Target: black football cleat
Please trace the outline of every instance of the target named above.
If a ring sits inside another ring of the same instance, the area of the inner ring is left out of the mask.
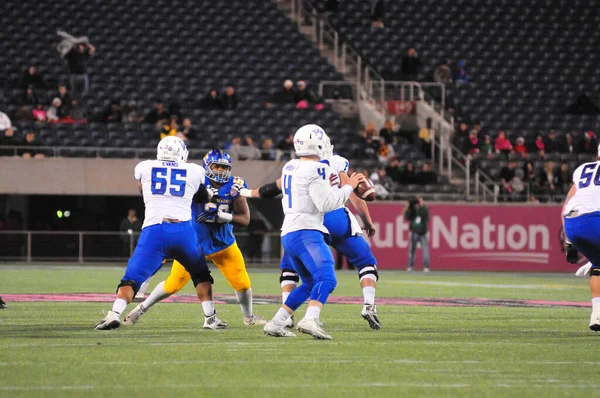
[[[1,297],[0,298],[0,309],[6,309],[7,307],[6,303],[3,301]]]

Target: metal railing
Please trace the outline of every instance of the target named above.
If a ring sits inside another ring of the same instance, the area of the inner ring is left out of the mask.
[[[37,146],[33,147],[29,146],[0,146],[0,157],[22,156],[22,153],[40,153],[50,157],[70,157],[103,158],[154,158],[156,155],[156,148],[150,147],[143,148],[131,147],[106,147],[84,146]],[[189,149],[189,159],[200,159],[213,148],[207,149]],[[274,150],[275,160],[290,159],[294,157],[294,151],[290,151]],[[270,150],[260,150],[261,154],[271,154]]]
[[[133,252],[139,237],[139,233],[114,232],[75,231],[0,231],[0,261],[25,261],[29,262],[42,261],[65,261],[82,263],[107,261],[116,262],[126,262]],[[261,248],[257,251],[261,255],[254,258],[245,257],[246,263],[271,264],[279,263],[281,251],[280,234],[273,232],[265,235]],[[247,232],[235,233],[238,245],[245,253],[251,245],[256,243]]]

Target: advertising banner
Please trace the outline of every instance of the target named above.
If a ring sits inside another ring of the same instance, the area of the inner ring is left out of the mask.
[[[578,266],[567,263],[563,251],[564,237],[560,214],[560,206],[551,206],[452,204],[432,204],[428,206],[430,212],[429,231],[431,270],[500,271],[574,272]],[[403,220],[404,203],[383,203],[373,203],[369,208],[377,230],[376,235],[368,240],[381,269],[406,269],[408,260],[409,234],[409,224]],[[422,260],[421,249],[417,248],[415,270],[421,269]]]

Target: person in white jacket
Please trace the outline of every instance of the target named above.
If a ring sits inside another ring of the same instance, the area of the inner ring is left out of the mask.
[[[339,189],[333,190],[329,180],[332,173],[328,162],[325,158],[328,149],[327,144],[328,138],[323,129],[315,125],[305,125],[298,130],[294,137],[294,146],[298,159],[291,160],[283,167],[281,179],[283,195],[282,202],[285,216],[281,231],[284,257],[301,279],[303,283],[292,291],[273,319],[266,324],[263,330],[268,335],[279,337],[295,337],[285,326],[292,314],[310,297],[310,301],[305,317],[298,322],[297,329],[318,339],[332,339],[323,329],[319,314],[328,297],[335,289],[337,282],[334,270],[334,259],[329,247],[329,232],[323,224],[324,214],[343,206],[349,198],[352,192],[364,177],[362,174],[355,174]]]

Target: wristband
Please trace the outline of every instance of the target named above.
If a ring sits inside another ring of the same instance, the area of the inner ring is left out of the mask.
[[[228,223],[232,222],[233,216],[231,213],[228,213],[219,211],[217,214],[217,222],[222,223]]]
[[[252,190],[250,189],[244,188],[240,190],[240,194],[242,197],[251,198],[252,196]]]

